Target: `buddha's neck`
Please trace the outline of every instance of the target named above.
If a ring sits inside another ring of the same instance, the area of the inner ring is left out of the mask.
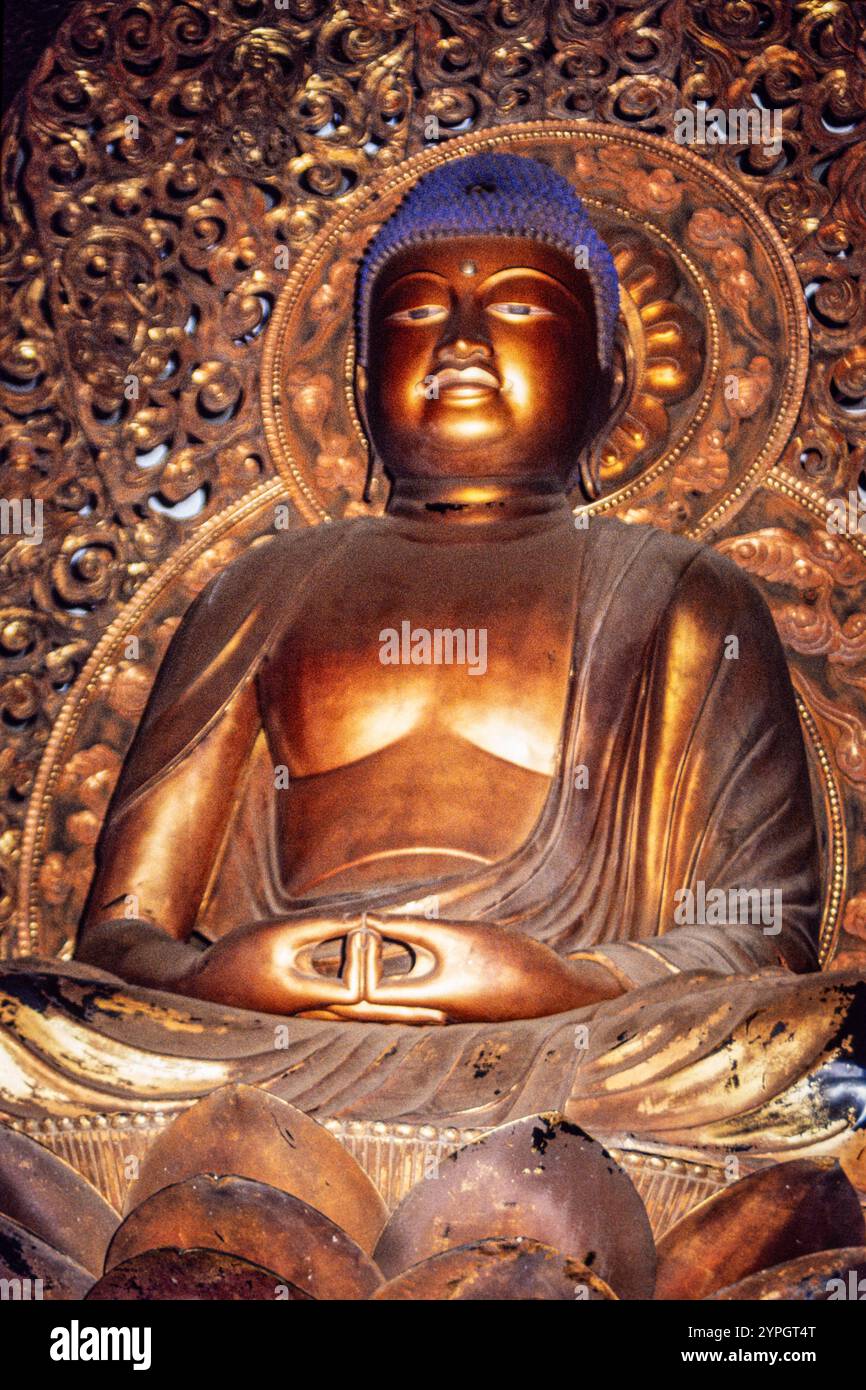
[[[568,499],[561,481],[548,477],[529,476],[502,478],[493,477],[467,478],[398,478],[394,483],[386,510],[390,516],[448,526],[477,526],[512,519],[570,514]]]

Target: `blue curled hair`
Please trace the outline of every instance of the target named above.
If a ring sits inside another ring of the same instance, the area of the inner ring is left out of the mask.
[[[577,247],[586,247],[587,268],[594,304],[598,361],[603,371],[610,369],[619,304],[619,283],[610,250],[590,222],[582,202],[569,182],[549,166],[531,157],[499,153],[482,153],[443,163],[419,180],[369,243],[359,269],[356,302],[357,361],[366,366],[369,343],[369,311],[372,288],[378,273],[393,255],[410,245],[457,236],[480,234],[526,237],[558,248],[574,263]]]

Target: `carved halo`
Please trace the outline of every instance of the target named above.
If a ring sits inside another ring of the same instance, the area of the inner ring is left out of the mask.
[[[730,179],[693,152],[654,136],[593,123],[540,121],[451,140],[421,153],[356,192],[305,252],[278,301],[265,349],[262,378],[262,408],[268,445],[276,468],[308,523],[380,511],[385,501],[383,485],[365,503],[366,445],[354,408],[352,309],[356,266],[366,244],[418,177],[443,161],[481,150],[509,150],[545,160],[572,181],[614,254],[622,290],[611,427],[600,449],[601,494],[589,507],[699,535],[722,522],[743,504],[777,461],[799,410],[808,367],[808,338],[799,280],[783,243],[767,217]]]

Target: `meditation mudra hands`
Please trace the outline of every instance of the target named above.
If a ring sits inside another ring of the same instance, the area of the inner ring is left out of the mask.
[[[269,1012],[321,1019],[428,1024],[522,1019],[559,1013],[618,995],[622,990],[612,975],[592,962],[568,962],[543,944],[505,927],[475,922],[451,922],[406,916],[387,918],[367,913],[344,922],[315,915],[291,922],[269,921],[239,929],[211,946],[177,984],[184,994]],[[339,972],[332,976],[314,968],[314,951],[332,942],[342,949]],[[386,942],[408,949],[412,963],[407,973],[385,974]]]

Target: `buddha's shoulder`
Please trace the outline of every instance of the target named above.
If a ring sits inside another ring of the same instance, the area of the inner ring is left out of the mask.
[[[729,622],[732,613],[754,616],[759,621],[769,620],[769,611],[762,595],[750,576],[733,561],[710,545],[648,525],[627,523],[615,518],[592,518],[587,531],[589,569],[605,574],[605,584],[615,575],[627,581],[623,587],[641,594],[647,606],[655,606],[659,612],[688,613],[697,624],[708,631]]]
[[[290,600],[297,587],[329,562],[359,529],[376,528],[376,519],[358,519],[349,521],[324,523],[316,526],[276,531],[258,537],[235,559],[213,579],[201,595],[200,606],[212,616],[219,609],[253,608],[265,603],[271,612],[274,607]]]
[[[203,719],[221,706],[258,665],[273,640],[290,620],[296,596],[305,580],[316,577],[351,526],[368,524],[354,521],[263,535],[211,580],[184,615],[161,666],[158,680],[142,725],[145,729],[167,713],[174,719],[183,704],[195,707],[185,726],[198,728]]]

